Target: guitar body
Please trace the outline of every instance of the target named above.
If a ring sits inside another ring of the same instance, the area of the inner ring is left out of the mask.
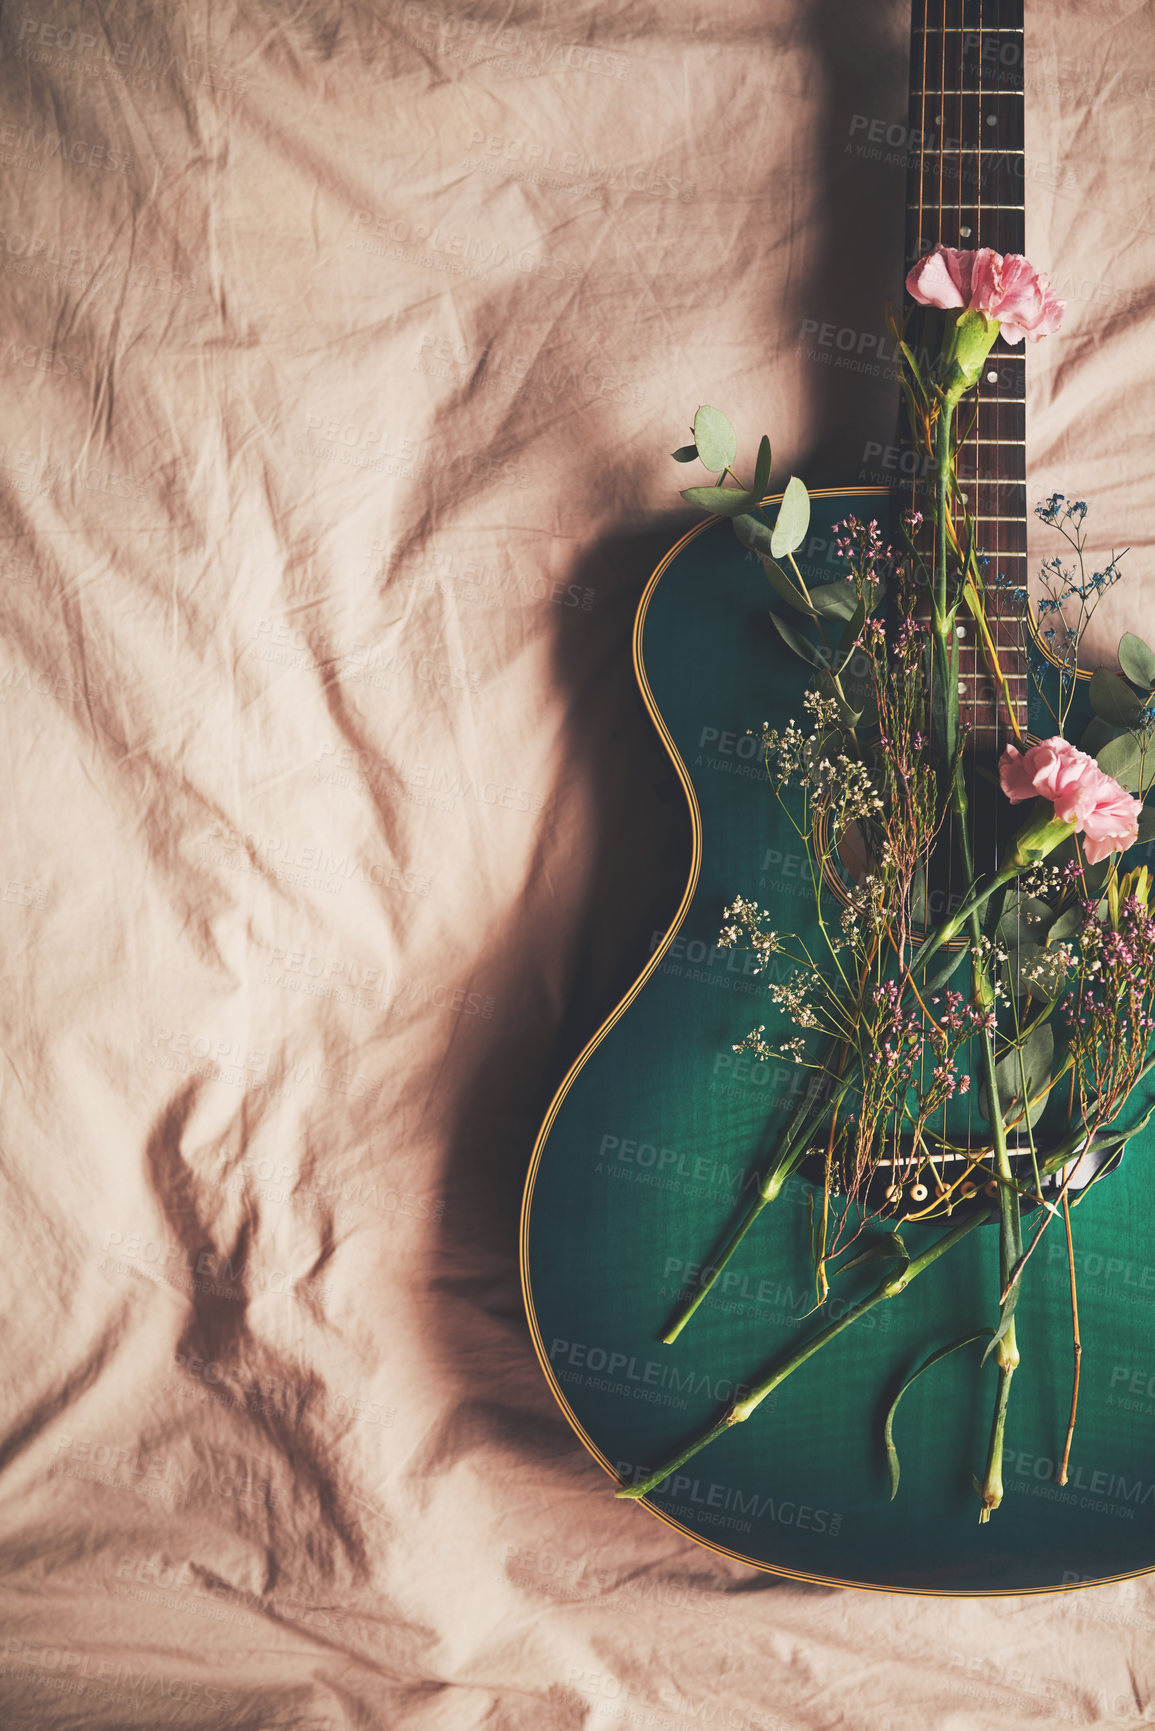
[[[684,900],[638,981],[577,1060],[555,1096],[533,1152],[522,1212],[522,1284],[535,1347],[556,1398],[581,1440],[616,1482],[636,1482],[721,1414],[737,1390],[877,1283],[870,1268],[846,1276],[816,1315],[809,1210],[822,1193],[797,1174],[758,1221],[683,1334],[669,1347],[660,1338],[709,1257],[741,1215],[808,1072],[733,1054],[734,1043],[773,1017],[746,952],[717,949],[723,909],[740,893],[771,909],[779,926],[809,936],[815,913],[804,853],[769,786],[752,730],[799,718],[808,670],[783,647],[767,615],[776,603],[759,561],[740,546],[726,522],[714,519],[687,534],[654,574],[638,608],[634,655],[643,696],[682,782],[692,815],[693,848]],[[1083,1385],[1067,1486],[1053,1482],[1071,1395],[1068,1264],[1060,1226],[1044,1238],[1016,1311],[1025,1360],[1015,1383],[1005,1458],[1005,1499],[989,1524],[980,1525],[971,1474],[982,1474],[996,1370],[974,1349],[950,1357],[910,1388],[894,1422],[902,1484],[891,1502],[882,1420],[904,1378],[936,1348],[987,1325],[997,1312],[995,1226],[978,1229],[899,1298],[877,1307],[794,1375],[752,1415],[658,1487],[645,1506],[700,1543],[761,1568],[822,1582],[926,1593],[1020,1593],[1124,1577],[1155,1567],[1155,1213],[1147,1134],[1133,1138],[1118,1170],[1075,1210]],[[800,562],[809,581],[830,581],[831,524],[851,514],[888,525],[890,497],[881,489],[814,495],[810,538]],[[913,1254],[942,1228],[903,1227]]]

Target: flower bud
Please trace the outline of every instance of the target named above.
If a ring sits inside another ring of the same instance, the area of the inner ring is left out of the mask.
[[[978,310],[964,309],[958,314],[952,331],[948,333],[943,356],[943,391],[948,402],[954,404],[979,381],[984,363],[1000,332],[999,321]]]
[[[1061,843],[1076,832],[1076,824],[1058,818],[1051,800],[1040,798],[1035,801],[1027,822],[1015,838],[1011,847],[1000,868],[1000,873],[1010,870],[1023,871],[1043,860]]]

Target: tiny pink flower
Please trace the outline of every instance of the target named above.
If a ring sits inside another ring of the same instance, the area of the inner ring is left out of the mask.
[[[1013,804],[1040,797],[1050,800],[1056,818],[1083,833],[1086,862],[1093,864],[1136,843],[1141,803],[1098,767],[1096,761],[1057,735],[1021,753],[1013,746],[1007,747],[999,764],[1000,782],[1004,793]]]
[[[1012,345],[1026,337],[1036,340],[1058,331],[1066,304],[1055,297],[1046,273],[1037,270],[1020,254],[1001,255],[989,248],[968,251],[938,246],[917,262],[906,278],[907,289],[918,303],[945,309],[961,308],[976,311],[999,323],[1003,337]]]

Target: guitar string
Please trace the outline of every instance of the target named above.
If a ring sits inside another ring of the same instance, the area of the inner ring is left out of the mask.
[[[930,0],[923,0],[923,33],[922,78],[920,114],[919,189],[919,231],[914,250],[916,257],[922,255],[926,249],[924,194],[926,171],[926,141],[928,134],[928,94],[927,85],[928,41],[930,17]],[[925,912],[929,919],[931,904],[931,847],[928,843],[923,864],[924,900]],[[918,477],[912,481],[912,505],[917,503]],[[934,648],[932,639],[931,650],[931,689],[933,693],[934,667]],[[942,130],[940,126],[936,134],[941,167]],[[918,329],[925,331],[927,317],[923,314]],[[941,240],[941,231],[934,238]],[[920,1085],[923,1079],[920,1073]]]
[[[990,164],[997,176],[1001,141],[1001,112],[997,94],[984,90],[985,46],[984,0],[979,0],[980,16],[979,31],[980,45],[976,91],[974,135],[976,184],[976,222],[978,246],[988,243],[1003,251],[1001,200],[996,196],[994,209],[988,214],[983,208],[987,185],[984,175],[984,137],[993,120],[994,147]],[[983,542],[987,544],[988,570],[993,574],[991,632],[997,650],[1002,649],[1001,608],[998,588],[1003,553],[1001,516],[1002,444],[995,444],[993,454],[993,485],[984,485],[983,473],[976,459],[976,508],[981,512],[984,506],[995,520],[984,528],[981,515],[979,521]],[[982,408],[988,409],[984,421],[993,419],[997,433],[1001,418],[1002,389],[1007,376],[1003,369],[1003,357],[999,355],[992,370],[997,377],[981,382]],[[991,733],[996,763],[999,755],[1001,715],[996,691],[991,707]],[[996,28],[1000,42],[1003,13],[1001,0],[996,0]],[[997,866],[997,826],[992,827],[990,842]],[[990,95],[990,110],[984,115],[984,94]],[[994,387],[988,394],[985,388],[988,383]]]
[[[975,232],[973,236],[963,219],[963,200],[968,158],[967,116],[968,84],[965,35],[967,0],[959,0],[957,42],[958,86],[958,136],[955,181],[956,225],[959,246],[973,250],[982,243],[978,212],[981,196],[981,183],[975,186]],[[968,700],[970,725],[975,731],[977,743],[980,696],[977,677],[977,656],[970,623],[964,626],[967,635],[959,645],[959,666],[963,690],[969,684]],[[972,1093],[968,1090],[966,1109],[966,1146],[973,1146],[973,1123],[974,1101]],[[983,385],[980,381],[976,401],[976,432],[981,425]],[[978,0],[979,65],[981,69],[982,15],[982,0]],[[973,509],[976,513],[982,508],[977,485],[974,489]],[[968,474],[969,464],[964,469],[964,476]]]
[[[950,240],[956,248],[961,244],[959,234],[949,236],[944,232],[946,211],[945,180],[950,114],[945,93],[947,86],[947,58],[948,0],[943,0],[938,21],[940,45],[939,109],[938,144],[939,186],[937,239],[942,244]],[[946,894],[945,911],[949,914],[953,893],[955,845],[953,835],[953,816],[949,824],[946,854]],[[943,1134],[947,1134],[947,1115],[944,1103],[943,1116]],[[949,664],[943,671],[944,687],[949,671]],[[962,669],[955,650],[955,658],[959,674]]]
[[[993,221],[998,251],[1022,250],[1025,212],[1017,216],[1010,202],[1002,197],[1006,176],[1005,146],[1009,146],[1009,135],[1018,135],[1018,127],[1008,127],[1008,115],[1021,115],[1022,95],[1005,101],[1002,85],[1003,41],[1015,31],[1017,0],[996,0],[1000,50],[992,64],[989,120],[993,118],[994,144],[991,184],[994,195]],[[994,532],[995,553],[991,562],[997,574],[993,594],[996,604],[995,639],[1000,651],[1013,649],[1017,673],[1022,665],[1023,620],[1021,606],[1012,605],[1008,621],[1007,602],[1014,592],[1015,579],[1022,576],[1021,525],[1015,521],[1004,536],[1003,523],[1020,517],[1022,506],[1016,491],[1016,511],[1003,510],[1004,485],[1009,492],[1012,476],[1003,474],[1003,448],[1001,442],[994,446],[995,483],[991,503],[998,522]],[[1025,456],[1025,372],[1021,391],[1017,355],[1013,369],[1003,357],[997,367],[999,394],[993,411],[1000,422],[1009,417],[1002,408],[1004,383],[1011,403],[1022,404],[1019,413],[1010,417],[1017,428],[1022,418]],[[997,690],[993,693],[994,737],[996,763],[1001,752],[1003,720]],[[1022,897],[1016,895],[1015,948],[1017,971],[1022,939]],[[1008,695],[1008,703],[1019,704],[1017,679],[1014,696]],[[1017,981],[1012,977],[1010,984],[1012,995],[1018,998]],[[980,52],[980,86],[986,62]],[[997,835],[992,837],[997,863]],[[1025,207],[1025,183],[1020,192]],[[1021,72],[1021,43],[1017,63]],[[984,183],[980,180],[980,201]]]

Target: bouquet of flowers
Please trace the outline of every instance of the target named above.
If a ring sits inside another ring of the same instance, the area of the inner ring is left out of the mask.
[[[1121,870],[1120,854],[1155,835],[1142,801],[1155,773],[1155,652],[1131,633],[1119,643],[1120,673],[1097,670],[1088,687],[1094,715],[1076,743],[1068,738],[1082,637],[1102,595],[1120,578],[1115,555],[1102,572],[1086,573],[1085,503],[1054,494],[1035,509],[1070,549],[1045,563],[1033,679],[1051,715],[1052,736],[1029,744],[1009,692],[994,621],[1001,577],[981,548],[957,461],[975,422],[964,414],[994,343],[1053,335],[1064,311],[1045,277],[1020,256],[935,247],[906,279],[912,300],[942,312],[943,342],[934,362],[921,364],[892,317],[909,429],[931,484],[902,519],[900,546],[884,546],[878,525],[849,518],[836,531],[845,577],[810,587],[797,561],[811,514],[805,485],[792,476],[772,521],[762,509],[772,464],[770,439],[762,438],[749,488],[734,473],[738,441],[726,416],[703,406],[678,461],[701,459],[717,481],[682,493],[690,503],[729,519],[788,611],[770,614],[784,644],[814,670],[801,717],[759,738],[770,787],[806,853],[819,942],[815,951],[739,891],[725,911],[720,944],[752,951],[758,968],[779,956],[764,990],[778,1015],[774,1033],[761,1023],[734,1049],[810,1067],[813,1082],[785,1126],[748,1210],[663,1338],[677,1339],[760,1214],[800,1166],[822,1180],[811,1232],[817,1301],[837,1276],[872,1259],[887,1265],[878,1287],[802,1344],[671,1461],[618,1496],[640,1498],[711,1441],[751,1415],[771,1391],[874,1306],[890,1301],[985,1220],[998,1222],[997,1310],[988,1329],[937,1348],[914,1375],[956,1350],[982,1340],[999,1373],[985,1473],[975,1480],[983,1522],[1001,1502],[1003,1441],[1012,1380],[1020,1361],[1015,1306],[1035,1247],[1057,1219],[1068,1238],[1074,1353],[1074,1388],[1058,1479],[1065,1482],[1078,1399],[1080,1347],[1070,1208],[1112,1167],[1155,1109],[1137,1098],[1155,1025],[1155,929],[1148,869]],[[980,870],[973,851],[965,724],[959,710],[959,616],[979,641],[1010,739],[995,765],[1005,813],[996,858]],[[950,914],[934,924],[927,876],[946,853],[959,890]],[[944,1219],[948,1228],[917,1255],[903,1241],[904,1218]],[[894,1414],[911,1376],[885,1419],[893,1495],[899,1483]],[[838,862],[851,840],[863,868],[838,894]]]

